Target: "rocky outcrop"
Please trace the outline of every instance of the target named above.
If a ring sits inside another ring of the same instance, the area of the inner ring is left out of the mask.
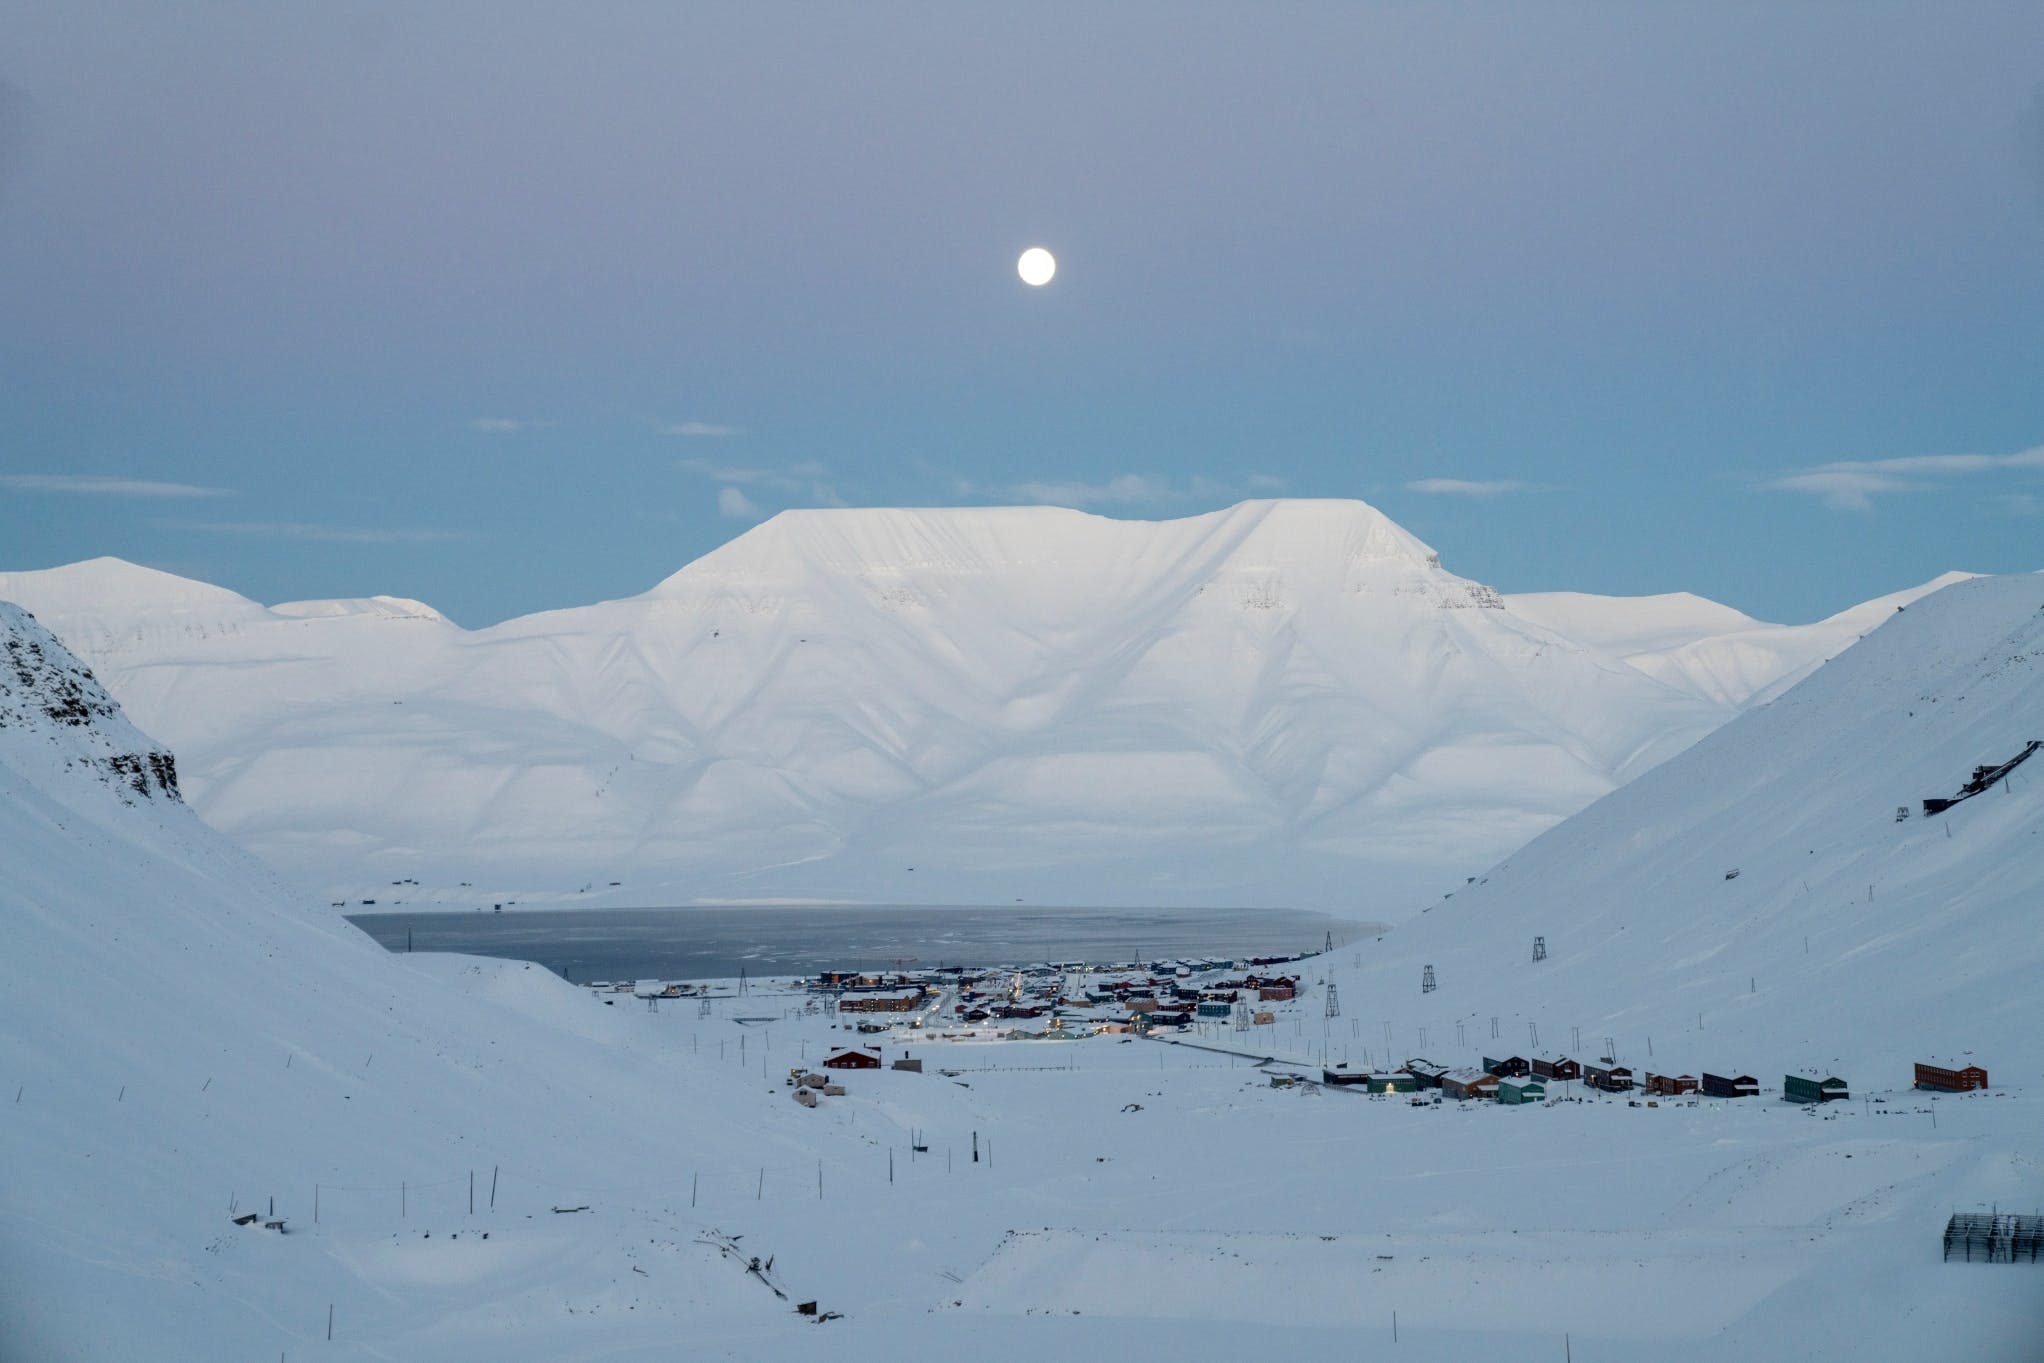
[[[140,735],[89,670],[25,610],[0,601],[0,730],[7,734],[10,749],[47,750],[64,768],[89,774],[131,803],[138,799],[181,801],[174,755]]]

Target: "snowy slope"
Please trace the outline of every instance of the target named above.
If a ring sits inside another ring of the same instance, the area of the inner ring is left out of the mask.
[[[1125,522],[1054,508],[786,512],[690,565],[643,596],[463,631],[419,603],[387,598],[266,608],[222,590],[108,560],[0,577],[0,597],[22,600],[93,665],[143,724],[184,758],[187,795],[208,820],[286,872],[334,897],[391,899],[390,881],[421,880],[411,902],[592,897],[630,903],[781,897],[920,902],[1292,903],[1390,920],[1722,723],[1745,693],[1836,649],[1839,639],[1753,623],[1709,603],[1505,601],[1442,568],[1428,548],[1364,503],[1274,501],[1171,522]]]
[[[1420,1025],[1438,1051],[1461,1023],[1471,1050],[1525,1052],[1535,1025],[1544,1048],[1601,1052],[1607,1036],[1634,1068],[1743,1070],[1777,1082],[1786,1068],[1825,1067],[1868,1086],[1906,1082],[1910,1060],[1968,1053],[2009,1082],[2044,1081],[2044,1017],[2033,1003],[2044,965],[2036,914],[2044,899],[2044,764],[2020,767],[2009,781],[1934,818],[1920,814],[1924,797],[1952,795],[1977,765],[2001,763],[2044,734],[2044,575],[1965,580],[1908,606],[1780,698],[1749,711],[1682,754],[1587,808],[1362,953],[1360,970],[1337,957],[1336,982],[1369,1016],[1404,1020],[1398,1045],[1415,1048]],[[1545,937],[1549,959],[1531,961],[1534,936]],[[1431,964],[1439,989],[1422,993],[1422,970]]]
[[[1710,701],[1738,707],[1787,690],[1902,606],[1971,575],[1951,571],[1919,586],[1863,602],[1810,625],[1791,626],[1759,622],[1729,608],[1686,593],[1615,599],[1575,593],[1539,593],[1506,596],[1507,607],[1518,615],[1578,641],[1605,649],[1648,675]]]
[[[599,1148],[614,1171],[667,1169],[673,1144],[652,1134],[685,1116],[668,1074],[618,1044],[613,1016],[608,1047],[533,1020],[540,1001],[583,997],[547,973],[495,962],[479,968],[517,978],[530,998],[520,1008],[467,1001],[399,963],[324,908],[293,908],[275,877],[199,821],[161,777],[163,751],[130,727],[81,665],[19,608],[0,603],[0,937],[7,944],[0,997],[0,1071],[9,1090],[0,1129],[0,1358],[268,1358],[316,1340],[336,1290],[377,1297],[415,1330],[441,1322],[454,1353],[481,1325],[444,1319],[447,1262],[376,1263],[389,1233],[339,1238],[308,1251],[295,1238],[229,1226],[227,1202],[264,1212],[272,1195],[293,1224],[310,1221],[313,1183],[329,1184],[325,1213],[341,1225],[382,1193],[349,1192],[501,1163],[529,1178],[586,1178],[583,1152]],[[592,1246],[552,1229],[511,1239],[529,1280],[498,1286],[506,1309],[538,1309],[565,1296],[601,1300],[625,1268],[616,1243]],[[726,1281],[694,1251],[676,1252],[676,1283],[703,1282],[694,1305],[681,1285],[660,1310],[709,1317]],[[705,1123],[689,1137],[698,1150],[748,1160],[774,1137],[758,1131],[741,1140]],[[414,1188],[415,1210],[444,1216],[454,1190]]]
[[[1996,1069],[1997,1093],[1941,1103],[1941,1129],[1891,1081],[1872,1115],[1789,1112],[1777,1103],[1629,1109],[1621,1103],[1423,1107],[1268,1086],[1265,1074],[1214,1052],[1117,1041],[914,1046],[929,1072],[862,1071],[814,1113],[788,1102],[778,1075],[844,1039],[797,997],[762,989],[699,1014],[613,1006],[517,963],[387,956],[327,911],[296,907],[264,870],[119,758],[163,752],[125,723],[83,668],[19,611],[0,607],[0,941],[0,1230],[0,1358],[580,1360],[898,1358],[906,1348],[952,1356],[1160,1352],[1346,1360],[1371,1349],[1443,1361],[1571,1356],[1640,1359],[2029,1359],[2044,1318],[2030,1267],[1941,1265],[1933,1246],[1948,1207],[2032,1201],[2042,1147],[2033,1060],[1998,1058],[2036,1028],[2009,1005],[1953,1012]],[[1894,746],[1927,759],[1931,748],[2002,741],[1983,711],[2035,705],[2038,581],[1973,583],[1960,611],[1936,613],[1842,690],[1934,684],[1938,719]],[[1985,968],[1949,949],[1897,964],[1878,937],[1857,954],[1874,968],[1815,977],[1801,996],[1769,986],[1733,1041],[1807,1025],[1844,1056],[1905,1053],[1927,1019],[1903,977],[1929,960],[1929,998],[1972,969],[2004,992],[2023,987],[2032,956]],[[1603,826],[1659,848],[1675,879],[1623,881],[1621,848],[1585,884],[1654,886],[1709,938],[1726,934],[1727,910],[1683,889],[1681,852],[1754,774],[1711,761],[1654,799],[1670,827]],[[2036,949],[2005,934],[2008,901],[2035,903],[2036,851],[2015,839],[2016,793],[1968,802],[2009,869],[1948,922],[1985,950]],[[1556,937],[1554,1004],[1652,1010],[1669,984],[1615,946]],[[1285,1042],[1301,1048],[1382,1006],[1408,1034],[1416,1015],[1349,975],[1349,1018],[1323,1019],[1318,995],[1276,1006]],[[1489,949],[1494,908],[1454,926],[1446,906],[1385,940],[1471,950],[1432,997],[1451,997]],[[1567,879],[1542,877],[1543,917],[1574,933]],[[272,1200],[289,1233],[230,1225],[229,1207],[267,1214]],[[1838,733],[1823,691],[1792,728]],[[1856,829],[1852,799],[1832,798],[1813,819]],[[1897,1009],[1853,1006],[1868,986],[1899,986]],[[790,1307],[810,1298],[847,1318],[810,1325]],[[785,1300],[743,1266],[764,1259]]]

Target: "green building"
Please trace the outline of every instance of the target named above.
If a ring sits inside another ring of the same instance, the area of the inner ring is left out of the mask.
[[[1545,1097],[1544,1081],[1529,1077],[1500,1078],[1498,1087],[1497,1102],[1507,1105],[1523,1105],[1543,1102]]]
[[[1850,1095],[1847,1082],[1834,1076],[1820,1079],[1785,1074],[1783,1098],[1791,1102],[1809,1104],[1848,1099]]]

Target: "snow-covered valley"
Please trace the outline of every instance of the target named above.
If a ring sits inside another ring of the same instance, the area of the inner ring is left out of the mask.
[[[84,658],[145,729],[177,751],[192,805],[217,828],[329,900],[401,897],[413,905],[518,902],[658,904],[779,899],[886,903],[1284,905],[1392,922],[1814,668],[1933,583],[1805,626],[1768,625],[1696,597],[1505,596],[1445,570],[1429,547],[1361,501],[1268,501],[1172,522],[1121,521],[1051,507],[788,512],[737,538],[637,597],[464,631],[422,603],[389,597],[262,606],[226,590],[108,559],[0,576],[0,599],[21,602]]]
[[[812,1111],[789,1101],[784,1075],[849,1038],[798,995],[765,988],[698,1008],[611,1003],[518,963],[386,954],[207,827],[176,799],[164,755],[33,620],[0,606],[0,835],[7,988],[0,993],[0,1357],[583,1359],[896,1355],[904,1348],[1283,1352],[1302,1358],[2031,1359],[2044,1325],[2038,1265],[1943,1263],[1938,1238],[1951,1210],[2036,1207],[2044,1168],[2044,1021],[2034,1007],[2044,886],[2044,772],[2027,767],[1933,819],[1920,806],[2044,734],[2044,577],[1966,581],[1896,612],[1840,657],[1579,812],[1403,926],[1300,966],[1307,988],[1265,1027],[1157,1040],[944,1043],[922,1036],[881,1038],[885,1057],[918,1056],[926,1072],[858,1071]],[[1763,1097],[1641,1104],[1558,1085],[1573,1100],[1515,1107],[1270,1086],[1269,1073],[1539,1050],[1657,1070],[1756,1074]],[[1936,1098],[1909,1090],[1911,1062],[1951,1057],[1986,1066],[1991,1090]],[[1852,1101],[1803,1108],[1779,1101],[1782,1074],[1815,1071],[1849,1079]],[[843,1317],[818,1324],[791,1309],[806,1300]]]

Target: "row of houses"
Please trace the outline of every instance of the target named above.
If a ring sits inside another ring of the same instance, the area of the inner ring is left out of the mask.
[[[1323,1081],[1331,1085],[1364,1087],[1368,1092],[1393,1093],[1436,1089],[1459,1099],[1490,1098],[1510,1105],[1544,1100],[1549,1082],[1579,1082],[1610,1094],[1641,1090],[1652,1096],[1699,1095],[1726,1098],[1755,1097],[1761,1092],[1758,1080],[1750,1075],[1644,1073],[1637,1081],[1631,1068],[1610,1061],[1580,1062],[1565,1056],[1485,1058],[1481,1067],[1448,1067],[1417,1057],[1390,1072],[1353,1072],[1340,1067],[1323,1070]],[[1914,1087],[1957,1092],[1988,1088],[1988,1074],[1982,1066],[1947,1067],[1917,1062],[1914,1072]],[[1783,1081],[1782,1099],[1796,1103],[1815,1104],[1850,1099],[1850,1087],[1842,1077],[1786,1074]]]
[[[930,991],[921,985],[902,988],[883,988],[848,990],[839,996],[837,1005],[840,1013],[903,1013],[915,1011],[930,995]]]

